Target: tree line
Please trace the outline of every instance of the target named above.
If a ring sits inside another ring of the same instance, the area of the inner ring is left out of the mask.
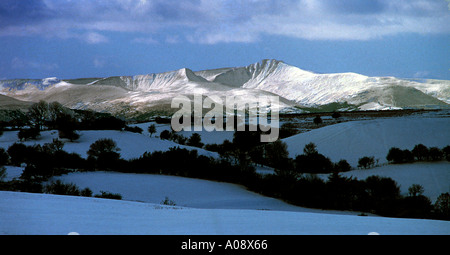
[[[407,149],[402,150],[396,147],[391,147],[386,157],[386,159],[391,163],[396,164],[416,162],[423,161],[439,161],[444,159],[450,162],[450,145],[447,146],[441,149],[437,147],[433,147],[429,148],[422,144],[417,144],[411,151]]]

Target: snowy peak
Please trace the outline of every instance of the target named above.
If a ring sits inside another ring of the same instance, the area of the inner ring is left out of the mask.
[[[207,80],[201,77],[196,75],[193,71],[187,68],[184,68],[174,71],[156,74],[143,75],[139,75],[132,77],[132,84],[131,89],[137,91],[163,90],[167,90],[177,88],[182,84],[193,82],[207,82]]]
[[[277,68],[283,64],[285,65],[284,62],[273,59],[265,59],[263,60],[258,62],[250,65],[246,67],[249,72],[255,75],[254,76],[254,77],[260,74],[268,74],[272,72],[277,69]]]
[[[286,64],[282,61],[271,59],[265,59],[263,60],[258,62],[250,65],[245,68],[252,74],[252,79],[262,80],[263,79],[268,77],[268,76],[276,74],[285,71],[290,68],[292,67]]]
[[[313,73],[305,71],[295,67],[286,64],[282,61],[271,59],[265,59],[256,63],[243,67],[223,69],[221,73],[217,74],[212,81],[224,84],[232,87],[255,88],[262,83],[271,78],[273,82],[283,81],[283,80],[292,78],[294,76],[299,76],[312,75]]]
[[[207,82],[207,80],[200,76],[198,76],[190,69],[187,68],[183,68],[179,70],[178,71],[183,79],[188,80],[186,81],[199,82]]]
[[[193,82],[208,82],[203,78],[198,76],[191,70],[187,68],[183,68],[178,70],[161,73],[155,73],[143,75],[129,76],[123,76],[109,77],[98,80],[89,85],[105,85],[116,86],[124,88],[128,90],[135,91],[143,91],[162,90],[164,91],[176,88],[177,84]]]
[[[144,112],[150,109],[166,109],[175,95],[191,95],[196,92],[206,95],[231,96],[238,95],[242,96],[275,95],[280,97],[280,102],[284,103],[283,107],[291,107],[295,110],[306,107],[322,107],[330,104],[341,105],[350,105],[350,109],[371,110],[409,108],[450,108],[450,81],[434,80],[416,80],[400,79],[393,77],[370,77],[355,73],[341,73],[321,74],[310,72],[274,59],[265,59],[247,66],[203,70],[194,72],[190,69],[184,68],[168,72],[129,76],[117,76],[102,78],[84,78],[62,81],[53,77],[39,80],[21,79],[0,81],[0,94],[24,101],[44,100],[49,101],[58,101],[68,107],[80,109],[90,109],[115,113],[133,114],[133,112]]]
[[[4,80],[0,80],[0,90],[4,90],[7,89],[13,91],[21,90],[30,89],[36,88],[40,90],[44,90],[54,85],[62,82],[61,80],[55,77],[49,77],[51,78],[37,79],[20,79]]]

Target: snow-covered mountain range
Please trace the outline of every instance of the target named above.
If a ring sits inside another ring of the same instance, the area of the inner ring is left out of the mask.
[[[393,77],[370,77],[354,73],[320,74],[306,71],[277,60],[263,60],[257,63],[242,67],[213,69],[194,72],[188,68],[162,73],[131,76],[118,76],[102,78],[85,78],[66,80],[51,78],[39,80],[21,79],[0,81],[0,94],[18,100],[36,102],[40,100],[57,101],[70,108],[79,109],[89,109],[131,117],[153,111],[171,111],[170,104],[172,98],[178,95],[190,96],[200,93],[208,96],[215,95],[220,97],[233,96],[246,100],[276,95],[280,97],[279,105],[270,105],[270,107],[279,107],[287,111],[302,111],[335,103],[335,110],[346,109],[374,110],[412,108],[450,108],[450,80],[424,80],[400,79]]]

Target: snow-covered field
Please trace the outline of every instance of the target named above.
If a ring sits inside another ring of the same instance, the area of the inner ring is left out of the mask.
[[[345,159],[355,168],[358,164],[358,159],[364,156],[373,156],[382,164],[387,162],[386,157],[390,148],[395,147],[412,150],[415,145],[421,143],[429,147],[435,146],[441,148],[450,145],[450,118],[422,118],[400,117],[398,118],[384,118],[361,121],[355,121],[336,124],[313,130],[283,139],[287,143],[290,156],[294,158],[298,155],[303,154],[303,149],[305,145],[311,142],[316,143],[318,151],[328,157],[334,162]]]
[[[0,191],[0,234],[52,234],[63,235],[73,232],[81,234],[178,234],[182,235],[203,234],[244,234],[261,235],[284,234],[347,234],[364,235],[373,232],[385,235],[392,234],[441,234],[446,235],[450,234],[450,222],[431,220],[405,219],[399,219],[380,217],[340,215],[300,212],[220,209],[197,209],[167,206],[138,202],[91,198]]]
[[[433,163],[394,164],[386,165],[370,169],[352,170],[352,171],[341,173],[342,176],[348,177],[352,177],[363,180],[370,176],[375,175],[392,178],[400,187],[400,191],[402,195],[408,195],[408,188],[413,184],[421,184],[424,188],[424,195],[428,197],[434,203],[436,199],[441,193],[450,192],[450,162],[444,161]],[[328,177],[328,174],[321,174],[320,176],[325,179]]]
[[[0,234],[67,234],[74,231],[83,234],[364,234],[375,232],[382,234],[450,234],[450,222],[433,220],[388,218],[375,216],[360,217],[357,212],[342,212],[308,209],[287,204],[279,200],[269,198],[250,192],[241,186],[233,184],[170,176],[105,172],[90,172],[86,173],[73,173],[55,178],[67,183],[71,182],[82,188],[88,187],[96,194],[103,190],[123,195],[123,201],[105,199],[0,191]],[[383,164],[389,148],[394,146],[404,149],[411,149],[418,143],[441,148],[450,144],[450,118],[392,118],[347,122],[320,128],[285,139],[291,157],[303,153],[304,144],[315,142],[319,152],[334,160],[347,159],[354,167],[361,156],[374,156]],[[420,163],[400,165],[385,165],[369,170],[354,170],[343,174],[361,179],[374,175],[391,177],[400,185],[402,194],[406,194],[408,188],[412,183],[424,186],[426,196],[434,201],[439,194],[450,191],[450,162]],[[67,142],[64,149],[69,152],[75,152],[85,157],[90,145],[99,138],[111,138],[116,141],[123,158],[128,159],[140,156],[146,151],[165,150],[178,144],[148,137],[146,129],[150,123],[143,123],[144,134],[115,131],[81,131],[80,140],[73,143]],[[213,133],[201,132],[203,143],[219,143],[225,139],[232,139],[232,133]],[[6,148],[17,141],[17,131],[6,131],[0,138],[0,147]],[[57,137],[57,131],[44,131],[38,141],[28,141],[24,144],[46,143]],[[7,166],[8,180],[19,176],[23,168]],[[176,206],[165,206],[160,204],[167,197],[175,202]],[[216,154],[193,147],[205,155],[217,156]],[[169,125],[157,125],[157,135]]]
[[[136,174],[109,172],[87,172],[83,173],[73,173],[53,178],[51,181],[58,179],[65,183],[73,183],[82,189],[87,187],[91,189],[94,194],[98,194],[102,191],[109,191],[113,193],[120,193],[123,200],[127,200],[145,202],[159,204],[167,197],[179,206],[196,208],[215,209],[245,209],[266,210],[331,213],[346,214],[359,214],[355,212],[327,211],[316,209],[310,209],[291,205],[276,199],[263,196],[247,190],[242,186],[234,184],[189,178],[162,175],[144,174]]]
[[[216,157],[216,153],[207,151],[199,148],[180,145],[168,140],[164,140],[154,137],[149,137],[148,135],[122,131],[106,130],[96,130],[94,131],[79,131],[80,135],[79,140],[73,142],[65,141],[64,150],[70,153],[74,152],[79,154],[83,157],[87,157],[87,152],[92,143],[99,139],[106,138],[111,138],[117,143],[117,147],[121,149],[119,152],[124,159],[128,159],[137,158],[145,152],[161,151],[165,151],[172,147],[176,147],[185,148],[193,150],[197,150],[200,155]],[[31,140],[23,142],[24,144],[29,145],[50,143],[54,138],[58,138],[58,131],[42,131],[40,137],[36,140]],[[18,141],[17,136],[18,131],[5,131],[4,134],[0,138],[0,147],[7,149],[9,146]]]

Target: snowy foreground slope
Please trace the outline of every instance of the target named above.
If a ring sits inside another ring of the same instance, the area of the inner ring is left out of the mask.
[[[450,118],[426,118],[400,117],[398,118],[391,118],[346,122],[328,126],[290,137],[282,140],[287,144],[290,157],[294,158],[298,155],[302,154],[304,146],[311,142],[316,143],[318,151],[328,157],[334,162],[345,159],[355,168],[358,163],[358,159],[364,156],[374,156],[382,164],[387,162],[386,157],[390,148],[395,147],[412,150],[415,145],[421,143],[428,147],[437,147],[442,148],[450,144]]]
[[[380,234],[442,234],[446,235],[450,234],[450,222],[431,220],[404,219],[377,217],[371,217],[295,212],[248,210],[204,209],[195,209],[165,206],[147,203],[91,198],[0,191],[0,234],[57,234],[64,235],[74,231],[80,234],[219,234],[342,234],[366,235],[371,232],[376,232]]]

